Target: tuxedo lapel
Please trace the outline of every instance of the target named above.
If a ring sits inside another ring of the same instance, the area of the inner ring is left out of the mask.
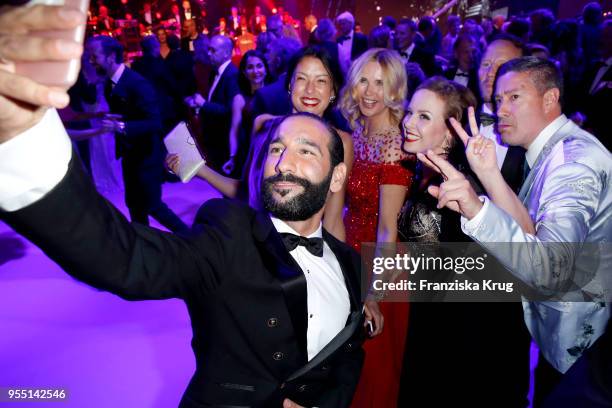
[[[284,297],[292,322],[303,361],[307,361],[307,330],[308,326],[307,317],[308,312],[307,303],[307,293],[306,280],[303,272],[285,247],[280,235],[276,230],[268,214],[260,210],[256,215],[254,220],[253,231],[255,242],[259,250],[266,268],[273,273],[280,282]]]

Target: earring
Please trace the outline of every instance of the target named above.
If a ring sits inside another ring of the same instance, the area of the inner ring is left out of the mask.
[[[291,90],[290,87],[288,90],[288,94],[291,95]]]
[[[331,96],[329,99],[329,102],[332,103],[334,102],[335,98],[335,96]]]

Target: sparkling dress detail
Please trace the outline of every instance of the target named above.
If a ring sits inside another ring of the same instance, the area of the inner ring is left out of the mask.
[[[353,134],[354,142],[355,159],[347,187],[347,212],[344,219],[346,230],[347,243],[360,252],[362,242],[375,242],[379,211],[380,185],[397,185],[410,187],[412,178],[412,163],[401,149],[401,133],[396,128],[368,137],[357,131]],[[384,329],[382,334],[365,342],[364,347],[366,355],[361,377],[352,404],[353,408],[395,407],[399,390],[399,385],[408,320],[408,303],[379,302],[379,306],[384,318]]]

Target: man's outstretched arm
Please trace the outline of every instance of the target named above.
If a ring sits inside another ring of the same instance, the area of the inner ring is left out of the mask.
[[[30,79],[15,74],[13,63],[5,61],[46,60],[67,60],[80,54],[81,46],[54,40],[35,40],[36,30],[57,29],[55,19],[66,23],[65,29],[71,28],[70,21],[78,24],[79,18],[65,20],[56,7],[36,6],[28,9],[7,7],[0,8],[0,55],[3,59],[0,69],[0,218],[34,243],[72,275],[96,287],[133,299],[184,297],[195,287],[206,290],[215,287],[216,279],[211,272],[223,252],[215,238],[214,228],[204,232],[196,239],[185,239],[144,227],[133,226],[114,208],[98,194],[76,159],[72,158],[70,142],[55,110],[48,110],[49,106],[61,107],[68,102],[65,90],[48,88]],[[23,27],[37,27],[23,38]],[[203,246],[212,251],[210,256],[195,256],[203,253]],[[77,53],[65,53],[66,47],[76,46]],[[20,40],[22,47],[14,46]],[[15,24],[21,24],[21,32]]]

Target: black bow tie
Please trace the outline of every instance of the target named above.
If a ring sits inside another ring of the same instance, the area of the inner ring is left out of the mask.
[[[485,112],[481,112],[479,117],[480,119],[480,124],[485,127],[496,123],[496,119],[497,119],[495,115],[489,114]]]
[[[350,40],[351,37],[348,35],[344,35],[346,36],[342,36],[337,39],[337,41],[340,45],[341,44],[345,41]]]
[[[298,246],[303,246],[312,254],[319,257],[323,256],[323,238],[308,238],[289,233],[280,233],[286,248],[289,252],[293,250]]]
[[[469,77],[468,73],[462,72],[460,72],[458,71],[455,76],[458,76]]]

